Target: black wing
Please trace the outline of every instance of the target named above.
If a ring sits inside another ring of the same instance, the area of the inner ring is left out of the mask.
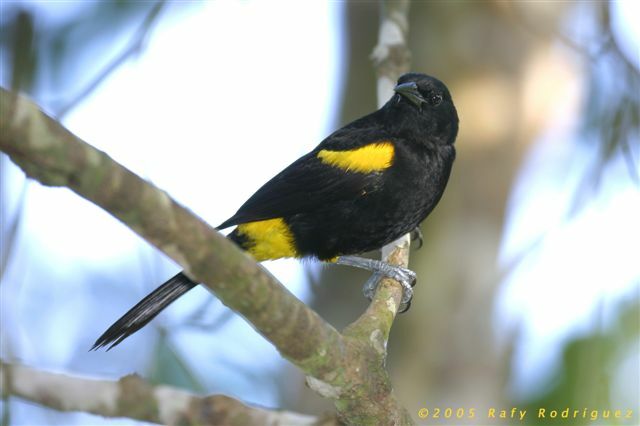
[[[219,229],[243,223],[293,215],[315,210],[319,207],[360,196],[365,191],[370,194],[382,185],[382,173],[369,173],[349,172],[323,163],[317,158],[317,154],[321,149],[346,150],[380,141],[381,132],[372,126],[368,116],[340,129],[328,137],[315,149],[297,160],[265,184],[242,205],[236,214],[220,225]]]

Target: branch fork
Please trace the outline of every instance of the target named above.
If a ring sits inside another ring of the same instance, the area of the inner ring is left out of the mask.
[[[334,400],[339,416],[345,423],[370,424],[406,424],[411,422],[410,417],[394,396],[384,365],[389,332],[400,303],[403,287],[388,279],[382,280],[371,304],[364,314],[341,334],[293,295],[262,267],[210,226],[173,200],[170,196],[116,162],[105,153],[90,146],[43,112],[29,99],[0,88],[0,150],[9,156],[30,177],[48,186],[65,186],[107,211],[143,238],[177,262],[212,291],[223,303],[243,316],[253,327],[276,347],[284,357],[300,368],[309,378],[310,386],[321,394]],[[391,257],[391,262],[401,262],[400,256],[409,250],[406,246]]]

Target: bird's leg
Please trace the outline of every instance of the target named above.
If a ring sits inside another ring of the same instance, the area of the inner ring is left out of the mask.
[[[363,291],[366,297],[370,300],[372,299],[380,279],[384,276],[391,278],[401,283],[403,291],[399,312],[405,312],[409,308],[413,294],[413,287],[416,282],[416,274],[412,271],[406,268],[389,264],[380,260],[364,258],[355,256],[340,256],[336,261],[337,264],[350,266],[368,270],[374,273],[365,284]]]
[[[380,272],[374,272],[365,283],[363,287],[363,294],[370,302],[373,298],[376,290],[380,280],[384,277]]]
[[[417,245],[416,250],[419,250],[423,245],[423,235],[421,231],[419,226],[418,226],[412,230],[410,234],[411,240],[411,242],[417,241]]]

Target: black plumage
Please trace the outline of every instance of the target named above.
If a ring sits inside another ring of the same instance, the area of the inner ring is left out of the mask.
[[[454,142],[458,131],[458,116],[449,92],[443,82],[423,74],[409,73],[399,79],[395,95],[380,109],[345,126],[327,137],[312,151],[297,160],[265,184],[239,208],[236,214],[221,224],[218,229],[239,225],[228,237],[260,260],[282,257],[312,257],[329,262],[340,256],[358,254],[379,248],[416,228],[427,216],[439,201],[447,183],[455,156]],[[197,284],[181,272],[134,307],[97,340],[94,349],[109,344],[113,346],[146,324],[171,302]],[[366,153],[357,150],[364,147],[371,147]],[[330,161],[321,155],[329,151]],[[383,161],[387,156],[391,159],[388,164]],[[278,222],[263,222],[274,219]]]

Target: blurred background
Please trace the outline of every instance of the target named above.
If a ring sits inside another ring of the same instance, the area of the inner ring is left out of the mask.
[[[389,344],[388,368],[400,399],[420,423],[461,423],[461,419],[418,420],[419,408],[530,409],[635,409],[631,420],[577,418],[555,422],[566,424],[637,424],[640,393],[640,180],[638,170],[640,154],[640,38],[637,2],[582,2],[424,1],[411,4],[409,40],[413,70],[436,76],[449,85],[461,119],[454,172],[441,203],[423,225],[424,247],[411,253],[411,266],[420,276],[412,309],[395,321]],[[3,1],[0,5],[0,84],[26,93],[71,131],[163,189],[214,226],[230,216],[263,182],[313,147],[336,128],[376,108],[376,76],[369,56],[378,39],[379,9],[377,2],[147,2],[122,0],[110,2],[50,2]],[[48,370],[114,380],[135,371],[152,382],[174,385],[200,393],[224,393],[250,403],[314,414],[330,411],[332,406],[305,387],[304,377],[244,322],[205,290],[197,288],[112,352],[87,352],[96,338],[128,308],[178,270],[177,266],[103,211],[65,189],[46,188],[29,180],[5,155],[0,154],[1,251],[0,262],[0,358]],[[265,264],[285,285],[340,330],[367,307],[360,290],[367,274],[341,267],[285,260]],[[0,404],[3,424],[130,424],[126,419],[107,419],[80,413],[61,413],[7,397]],[[526,423],[548,423],[529,414]],[[472,423],[492,423],[482,415]]]

